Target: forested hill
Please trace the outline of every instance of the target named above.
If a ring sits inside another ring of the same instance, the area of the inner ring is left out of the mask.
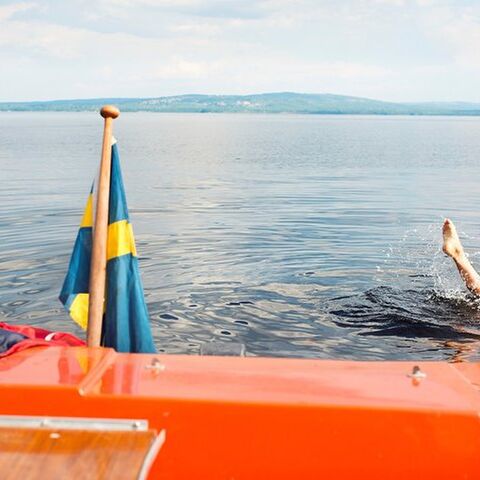
[[[210,112],[255,113],[288,113],[311,114],[368,114],[391,115],[480,115],[480,103],[455,102],[396,103],[349,96],[326,94],[307,94],[286,92],[245,95],[185,95],[150,98],[109,98],[20,102],[0,102],[0,111],[96,111],[103,105],[111,103],[119,107],[122,112],[189,112],[206,113]]]

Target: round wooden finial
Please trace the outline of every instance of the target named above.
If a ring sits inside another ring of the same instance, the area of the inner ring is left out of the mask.
[[[100,113],[103,118],[110,118],[114,119],[118,117],[120,113],[119,109],[116,107],[112,105],[106,105],[101,108]]]

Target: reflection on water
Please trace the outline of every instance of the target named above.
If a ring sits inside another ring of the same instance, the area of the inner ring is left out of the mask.
[[[365,359],[458,359],[478,357],[480,308],[465,292],[452,263],[439,252],[441,220],[448,215],[456,221],[475,264],[480,248],[480,190],[476,179],[480,179],[480,118],[447,118],[130,114],[123,114],[115,124],[144,283],[157,348],[168,353],[198,353],[202,342],[244,342],[248,355]],[[98,162],[101,137],[101,120],[92,114],[1,114],[0,119],[0,319],[78,332],[57,300],[89,187]]]

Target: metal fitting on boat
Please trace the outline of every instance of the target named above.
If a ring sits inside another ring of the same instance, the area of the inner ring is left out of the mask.
[[[152,373],[157,375],[166,369],[165,365],[161,363],[161,361],[157,358],[153,358],[150,364],[145,366],[145,369],[150,370]]]
[[[426,373],[423,372],[418,365],[416,365],[412,368],[412,372],[406,376],[410,377],[408,378],[412,378],[417,380],[426,378],[427,377]]]

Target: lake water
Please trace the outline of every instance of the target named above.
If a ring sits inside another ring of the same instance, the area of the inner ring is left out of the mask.
[[[474,264],[480,265],[480,118],[194,114],[122,114],[115,123],[128,199],[155,341],[159,350],[171,353],[198,353],[201,344],[212,342],[245,343],[247,355],[363,359],[478,359],[480,340],[480,308],[466,293],[451,261],[440,252],[442,219],[449,215],[457,224]],[[102,131],[101,117],[90,113],[0,113],[0,320],[80,333],[57,300],[89,188],[98,164]]]

